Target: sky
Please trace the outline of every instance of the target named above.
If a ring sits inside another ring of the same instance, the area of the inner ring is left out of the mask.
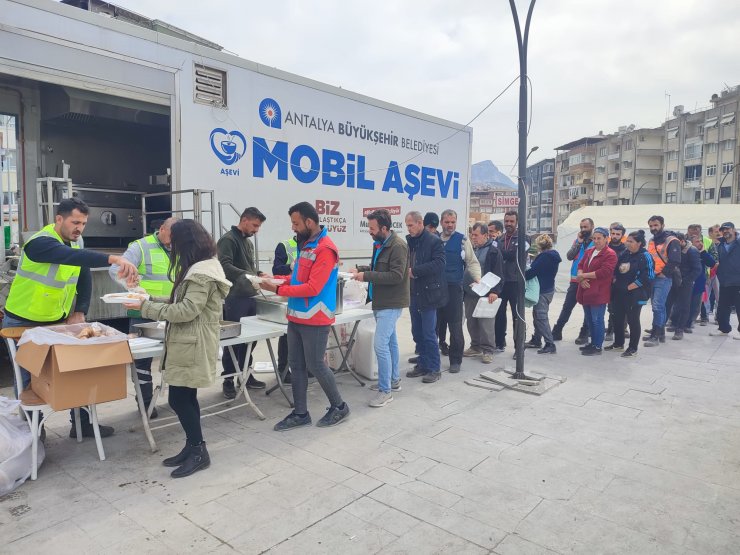
[[[212,0],[205,2],[174,0],[114,0],[114,4],[177,26],[216,42],[235,55],[465,125],[520,73],[513,19],[507,0],[376,0],[369,2],[338,0],[273,0],[269,2]],[[740,83],[739,38],[740,2],[719,0],[540,0],[535,6],[530,33],[527,72],[532,84],[532,111],[528,147],[539,146],[530,163],[554,155],[555,147],[587,135],[615,132],[619,126],[658,127],[678,103],[688,111],[707,106],[712,94]],[[518,84],[513,86],[471,125],[474,129],[473,162],[490,159],[505,173],[514,176],[517,154]],[[522,25],[530,0],[516,0]]]

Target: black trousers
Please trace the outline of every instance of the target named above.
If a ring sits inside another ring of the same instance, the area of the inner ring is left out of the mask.
[[[740,320],[740,286],[722,286],[720,282],[720,290],[719,298],[717,302],[717,311],[716,311],[719,328],[722,331],[728,333],[732,331],[730,321],[732,305],[734,306]],[[740,331],[740,323],[737,330]]]
[[[203,440],[200,415],[200,409],[197,397],[197,389],[186,387],[170,385],[168,401],[170,406],[176,414],[185,432],[188,444],[194,446],[199,445]]]
[[[511,308],[512,318],[514,322],[514,333],[516,338],[516,327],[518,320],[516,315],[517,309],[517,303],[518,291],[517,282],[505,282],[500,296],[501,300],[501,305],[495,317],[495,335],[496,347],[500,349],[504,348],[506,344],[507,323],[507,303]]]
[[[677,329],[683,329],[689,316],[693,286],[693,281],[683,280],[680,286],[673,285],[669,294],[666,304],[666,314],[669,315],[672,325]]]
[[[448,325],[443,308],[437,310],[437,318],[436,331],[438,339],[438,343],[441,345],[447,342],[446,341],[447,329]]]
[[[640,315],[643,305],[638,303],[632,296],[623,292],[613,292],[612,302],[613,310],[614,327],[613,331],[614,335],[614,344],[618,346],[624,346],[625,338],[625,322],[629,325],[630,337],[629,348],[636,351],[638,349],[641,333]]]
[[[556,328],[562,331],[565,325],[569,320],[573,310],[577,304],[577,297],[578,283],[574,282],[571,282],[567,290],[565,299],[559,316],[555,325]],[[579,335],[584,336],[588,336],[588,329],[586,320],[584,315],[584,318]]]
[[[223,314],[226,321],[239,322],[241,318],[256,315],[256,300],[252,297],[244,297],[234,296],[233,298],[227,297],[225,301]],[[237,372],[228,349],[225,348],[222,359],[223,370],[222,375],[233,374]],[[246,357],[247,344],[239,344],[232,347],[240,368],[243,368]],[[250,351],[249,366],[253,364],[253,357]],[[257,343],[252,343],[252,352]]]
[[[286,368],[288,364],[288,346],[287,335],[284,335],[279,338],[278,343],[278,371],[282,372]]]
[[[443,318],[449,330],[450,334],[449,351],[449,358],[450,364],[462,364],[462,354],[464,349],[463,322],[463,293],[462,284],[456,283],[448,283],[448,301],[446,305],[437,310],[438,321]]]

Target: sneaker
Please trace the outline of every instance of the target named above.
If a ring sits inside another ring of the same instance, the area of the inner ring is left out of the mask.
[[[391,384],[391,390],[394,391],[400,391],[401,389],[401,381],[399,378],[398,380],[392,381]],[[375,383],[370,385],[369,389],[373,391],[379,391],[379,388],[377,383]]]
[[[654,347],[659,345],[659,339],[657,335],[651,335],[644,341],[643,345],[646,347]]]
[[[454,363],[456,364],[450,364],[449,371],[451,374],[455,373],[459,373],[461,369],[461,364]]]
[[[222,388],[223,396],[227,399],[234,399],[236,396],[236,391],[233,379],[226,379],[223,383]]]
[[[425,383],[433,383],[439,380],[441,376],[441,372],[429,372],[423,377],[422,382]]]
[[[466,357],[474,357],[478,356],[482,354],[480,350],[476,348],[470,347],[463,352],[463,356]]]
[[[614,340],[614,334],[612,333],[606,333],[605,336],[605,341],[608,342],[613,342]]]
[[[299,416],[294,411],[274,426],[274,431],[286,431],[295,428],[310,425],[312,422],[309,412],[303,416]]]
[[[729,336],[731,332],[724,332],[718,329],[716,330],[711,330],[709,333],[710,336],[714,336],[725,337]]]
[[[628,348],[622,353],[621,357],[626,358],[632,358],[636,357],[637,353],[638,352],[634,349]]]
[[[346,419],[350,413],[349,405],[344,401],[341,407],[330,407],[327,412],[317,423],[317,427],[328,427],[336,425],[346,420]]]
[[[419,362],[419,358],[421,358],[417,355],[414,356],[409,358],[408,361],[408,362],[412,364],[416,364]]]
[[[505,348],[503,347],[496,347],[493,352],[496,353],[501,353],[505,352]]]
[[[686,327],[688,328],[684,328],[683,331],[684,334],[693,334],[693,329],[690,327]]]
[[[671,333],[676,331],[676,327],[672,325],[670,325],[666,327],[666,331]]]
[[[620,345],[612,344],[605,347],[604,346],[604,350],[609,351],[615,351],[620,352],[625,350],[623,345]]]
[[[448,356],[449,354],[449,346],[445,343],[440,343],[439,345],[440,351],[442,356]]]
[[[579,335],[575,342],[576,345],[587,345],[589,341],[589,337],[587,336]]]
[[[562,339],[562,328],[560,328],[556,326],[556,327],[552,329],[553,340],[556,341],[561,341]]]
[[[736,340],[740,340],[740,332],[738,331],[733,331],[729,334],[732,339]]]
[[[493,361],[493,355],[490,353],[484,353],[481,358],[481,362],[484,364],[491,364]]]
[[[267,388],[265,382],[260,381],[256,379],[253,375],[250,375],[246,385],[247,389],[258,390]]]
[[[603,350],[599,347],[594,346],[590,344],[588,349],[582,351],[581,354],[585,356],[592,356],[601,355]]]
[[[378,392],[375,398],[369,401],[369,406],[374,408],[378,408],[383,407],[393,401],[393,397],[391,393]]]
[[[545,346],[537,351],[537,354],[556,354],[556,347],[553,342],[548,344],[545,344]]]
[[[424,370],[418,367],[418,365],[412,369],[407,372],[406,375],[407,378],[414,378],[423,376],[427,374],[428,373]]]
[[[591,343],[587,343],[587,344],[581,347],[579,347],[579,351],[583,352],[584,351],[588,349],[592,346]]]
[[[541,342],[531,339],[531,340],[525,343],[524,345],[525,349],[540,349],[542,346]]]
[[[709,319],[707,318],[703,319],[702,318],[699,322],[699,325],[703,327],[708,325],[709,321]]]
[[[84,422],[81,424],[82,438],[91,438],[95,437],[93,426],[91,422]],[[109,426],[100,425],[98,426],[101,438],[112,436],[114,433],[114,428]],[[69,437],[73,439],[77,439],[77,433],[75,424],[72,424],[69,434]]]
[[[651,329],[646,330],[645,334],[642,338],[643,341],[646,341],[650,339],[654,336],[656,336],[656,334],[654,328],[649,328]]]

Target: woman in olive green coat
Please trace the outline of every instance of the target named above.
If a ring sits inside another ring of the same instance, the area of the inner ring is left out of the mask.
[[[217,257],[216,245],[205,229],[194,220],[181,220],[171,226],[171,258],[169,276],[175,282],[169,302],[143,301],[140,306],[142,317],[157,321],[167,321],[165,336],[165,350],[162,360],[164,378],[169,386],[169,404],[177,415],[186,433],[186,445],[180,453],[163,461],[164,466],[177,467],[171,474],[175,478],[187,476],[210,465],[210,460],[202,434],[199,405],[197,399],[197,388],[208,387],[214,384],[216,376],[222,306],[231,284],[226,278]]]

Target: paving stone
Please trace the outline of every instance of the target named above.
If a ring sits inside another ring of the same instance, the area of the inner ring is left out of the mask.
[[[401,433],[386,440],[388,443],[414,451],[424,456],[436,461],[443,462],[455,467],[467,470],[474,467],[485,459],[487,455],[467,449],[455,448],[451,448],[449,444],[435,439],[410,433]]]
[[[377,553],[384,555],[406,555],[410,554],[419,555],[445,555],[451,553],[463,553],[471,555],[486,554],[487,550],[439,528],[426,524],[420,524]]]
[[[384,483],[367,475],[359,473],[341,483],[342,484],[364,495],[379,487]]]
[[[509,534],[494,549],[493,553],[500,555],[555,555],[556,552],[526,540],[515,534]]]

